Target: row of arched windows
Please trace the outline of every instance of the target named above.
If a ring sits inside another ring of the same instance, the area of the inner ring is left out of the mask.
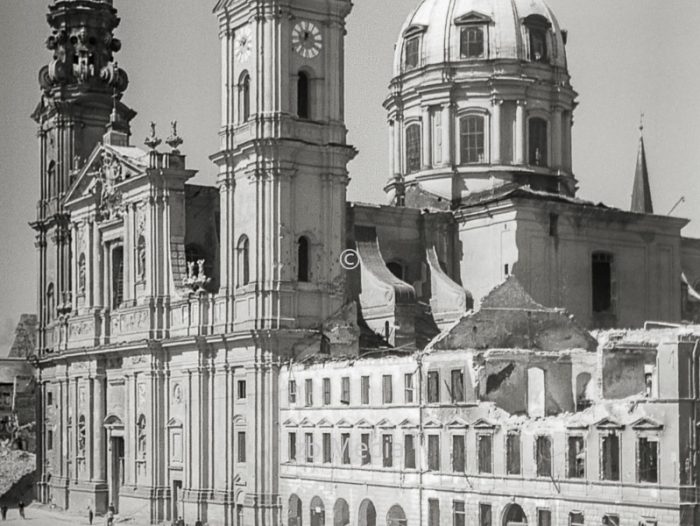
[[[250,241],[247,235],[242,235],[237,244],[237,262],[236,260],[237,275],[236,286],[241,287],[250,284]],[[309,239],[305,236],[300,236],[297,241],[297,281],[302,282],[309,282],[311,277],[310,268],[310,244]]]
[[[460,164],[480,164],[486,162],[486,146],[485,117],[481,115],[467,115],[459,118],[459,142]],[[533,117],[528,120],[528,164],[535,166],[548,166],[548,123],[544,118]],[[405,137],[406,152],[405,157],[407,175],[420,171],[422,162],[422,128],[420,123],[414,122],[406,126]]]
[[[371,499],[364,499],[359,506],[356,523],[360,526],[377,526],[377,511]],[[295,494],[291,494],[288,503],[287,526],[303,526],[303,505],[301,499]],[[310,526],[325,526],[325,507],[322,499],[318,496],[314,496],[309,505],[309,516]],[[345,526],[351,524],[349,505],[345,499],[339,497],[333,507],[333,526]],[[403,509],[400,505],[396,504],[389,509],[386,518],[385,526],[407,526],[407,519]]]
[[[312,101],[311,79],[308,73],[304,71],[299,71],[297,75],[296,88],[296,112],[298,117],[302,119],[312,119],[311,111]],[[244,71],[239,78],[238,93],[238,108],[239,122],[244,123],[249,122],[251,115],[251,77],[248,71]]]

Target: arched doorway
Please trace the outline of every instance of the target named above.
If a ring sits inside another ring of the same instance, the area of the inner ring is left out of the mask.
[[[325,510],[323,502],[317,495],[311,500],[310,509],[310,522],[311,526],[325,526]]]
[[[349,504],[342,498],[337,500],[334,506],[334,517],[333,526],[348,526],[350,523]]]
[[[376,510],[371,500],[365,498],[362,502],[359,508],[358,526],[376,526]]]
[[[406,517],[404,511],[401,506],[397,505],[393,505],[390,509],[387,515],[387,526],[406,526],[407,522]]]
[[[527,519],[525,514],[521,506],[517,504],[513,503],[508,506],[505,512],[504,517],[503,526],[527,526]]]
[[[289,498],[288,519],[288,526],[302,526],[302,504],[300,499],[297,495],[293,494]]]

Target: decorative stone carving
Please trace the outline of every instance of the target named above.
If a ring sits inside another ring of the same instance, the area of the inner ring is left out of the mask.
[[[177,134],[177,121],[171,121],[171,135],[166,139],[166,143],[172,148],[172,154],[180,154],[179,148],[184,142],[182,138]]]
[[[154,150],[162,143],[161,139],[157,137],[156,132],[156,122],[150,122],[151,134],[144,140],[144,144],[152,150]]]
[[[194,291],[204,290],[206,285],[211,282],[211,278],[206,276],[205,271],[205,259],[200,259],[195,262],[193,261],[187,262],[187,274],[183,281],[183,285],[190,288]]]
[[[121,218],[124,212],[124,206],[122,198],[122,193],[115,187],[124,179],[123,168],[118,158],[106,150],[102,155],[101,164],[97,173],[97,184],[96,186],[99,190],[99,204],[98,208],[101,220],[116,219]]]
[[[176,404],[178,404],[182,403],[182,389],[181,384],[177,383],[174,385],[173,392],[173,400],[174,400]]]

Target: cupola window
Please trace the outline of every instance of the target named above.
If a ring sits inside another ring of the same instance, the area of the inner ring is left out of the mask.
[[[484,56],[484,31],[483,27],[473,27],[463,27],[461,31],[460,40],[460,53],[462,58],[478,58]]]
[[[548,34],[551,24],[547,19],[539,15],[531,15],[524,20],[528,31],[529,41],[529,61],[545,63],[549,61]]]
[[[460,118],[461,163],[464,164],[484,162],[485,141],[484,136],[484,117],[476,115],[471,115]]]
[[[406,41],[405,48],[405,65],[407,69],[418,68],[419,62],[420,36],[415,36],[410,38]]]
[[[408,126],[406,130],[406,173],[410,174],[419,171],[421,166],[421,129],[419,124],[415,123]]]
[[[547,148],[548,140],[548,126],[547,121],[541,118],[533,118],[529,120],[529,128],[528,132],[529,140],[529,164],[535,166],[547,166],[548,162],[548,152]]]

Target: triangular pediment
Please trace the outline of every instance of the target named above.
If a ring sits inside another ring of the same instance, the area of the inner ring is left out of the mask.
[[[468,427],[468,423],[460,417],[456,417],[446,424],[447,429],[448,428],[454,429],[457,428],[466,428]]]
[[[420,24],[412,24],[405,30],[403,34],[404,38],[409,38],[422,33],[427,30],[427,26]]]
[[[117,186],[126,180],[144,174],[147,169],[147,154],[138,148],[130,147],[122,147],[99,144],[93,151],[85,163],[78,171],[74,181],[67,192],[66,203],[70,204],[88,198],[99,204],[115,194]]]
[[[308,418],[304,418],[300,423],[299,426],[302,427],[314,427],[317,425]]]
[[[426,429],[435,429],[442,428],[443,424],[437,420],[431,419],[424,423],[423,427]]]
[[[411,428],[418,428],[418,424],[413,421],[409,419],[405,419],[399,423],[399,427],[404,429]]]
[[[324,428],[329,428],[333,427],[333,423],[332,423],[325,418],[323,418],[316,424],[318,428],[319,427]]]
[[[471,11],[455,18],[455,25],[481,24],[492,23],[492,18],[487,15],[481,13],[476,11]]]
[[[183,426],[182,422],[178,419],[176,418],[172,418],[168,421],[167,426],[169,428],[182,428]]]
[[[662,424],[652,419],[645,417],[643,417],[633,423],[631,426],[634,430],[645,431],[658,431],[664,428]]]
[[[336,423],[336,427],[341,428],[349,428],[353,427],[353,424],[347,420],[343,418]]]
[[[362,428],[371,428],[375,426],[368,421],[363,418],[356,422],[355,427]]]
[[[287,420],[283,422],[283,426],[288,428],[293,427],[295,428],[298,427],[298,423],[295,420],[291,419],[287,419]]]
[[[387,429],[394,428],[396,427],[392,422],[385,418],[376,423],[378,428]]]
[[[477,421],[473,423],[472,427],[476,429],[487,430],[491,430],[495,429],[496,425],[489,421],[485,419],[478,419]]]
[[[595,424],[596,428],[600,429],[619,430],[623,429],[625,426],[621,424],[615,420],[607,417],[602,419]]]

